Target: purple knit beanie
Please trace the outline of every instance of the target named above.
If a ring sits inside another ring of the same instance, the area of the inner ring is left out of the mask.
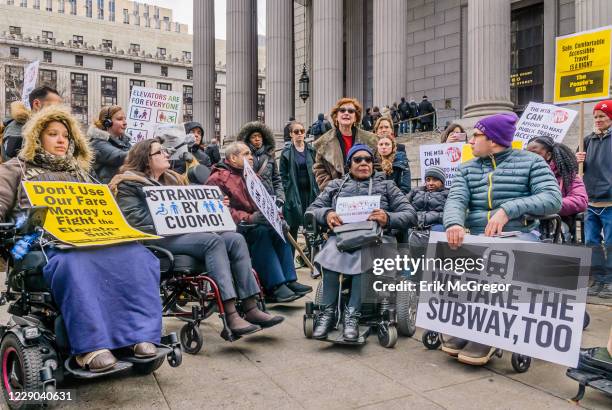
[[[485,134],[488,139],[502,146],[507,147],[511,146],[516,129],[515,125],[518,119],[515,113],[506,113],[502,114],[497,114],[486,117],[476,123],[475,128]]]

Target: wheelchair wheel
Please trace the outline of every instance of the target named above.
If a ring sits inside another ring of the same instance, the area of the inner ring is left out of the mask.
[[[181,365],[182,361],[182,352],[180,346],[175,346],[172,350],[172,352],[167,355],[167,359],[170,366],[173,367],[177,367]]]
[[[429,331],[425,331],[423,334],[422,338],[422,342],[427,349],[431,350],[435,350],[439,348],[441,344],[441,341],[440,336],[437,332]]]
[[[198,353],[201,349],[203,345],[203,338],[200,331],[199,327],[192,323],[187,323],[181,328],[180,333],[180,341],[183,348],[186,353],[194,355]]]
[[[42,367],[42,359],[39,347],[34,346],[30,347],[24,347],[14,334],[10,333],[5,336],[0,347],[0,356],[2,359],[2,389],[5,401],[11,409],[20,409],[37,408],[38,406],[11,400],[9,395],[21,392],[31,392],[42,391],[42,383],[40,379],[40,371]]]
[[[390,326],[385,324],[379,326],[378,331],[378,337],[379,343],[382,347],[389,348],[393,348],[397,342],[398,338],[398,334],[396,326]]]
[[[314,329],[314,317],[308,317],[304,316],[303,323],[303,329],[305,337],[309,339],[312,338],[313,333]]]
[[[147,375],[152,373],[156,370],[161,367],[166,357],[162,356],[163,357],[157,358],[157,359],[147,363],[133,363],[133,369],[135,373],[142,375]]]
[[[590,322],[590,316],[586,310],[585,311],[583,325],[583,330],[585,329],[589,326]]]
[[[522,373],[526,372],[529,368],[531,363],[531,358],[528,356],[522,355],[517,353],[513,353],[511,359],[511,363],[514,370],[518,373]]]
[[[407,337],[412,337],[416,331],[416,317],[418,302],[418,296],[416,292],[407,291],[405,292],[396,292],[397,329],[400,335]]]
[[[322,303],[323,295],[323,282],[321,281],[318,282],[317,287],[315,294],[314,303],[318,305],[319,305]]]

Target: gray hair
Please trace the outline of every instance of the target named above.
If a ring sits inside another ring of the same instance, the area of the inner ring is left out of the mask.
[[[225,149],[225,157],[228,158],[231,156],[237,156],[240,152],[242,149],[247,148],[248,150],[248,146],[243,142],[232,142],[232,143],[228,145]]]

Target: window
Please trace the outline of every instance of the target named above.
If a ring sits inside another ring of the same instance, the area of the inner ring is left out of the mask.
[[[78,66],[83,66],[83,56],[81,55],[75,55],[75,65]]]
[[[162,90],[171,91],[172,89],[172,84],[170,83],[166,83],[158,82],[157,85],[157,89]]]
[[[129,10],[127,9],[123,9],[123,23],[125,24],[129,24]]]
[[[10,102],[21,100],[21,93],[23,86],[24,68],[20,66],[15,66],[5,65],[5,81],[4,79],[5,87],[5,116],[10,116]]]
[[[17,47],[10,47],[10,57],[17,58],[19,58],[19,48]]]
[[[113,59],[107,58],[105,60],[105,69],[108,70],[113,70]]]
[[[20,35],[22,34],[21,29],[21,27],[13,26],[9,26],[9,34],[14,35]]]
[[[7,5],[14,5],[14,0],[7,0]]]
[[[218,141],[220,140],[221,124],[221,91],[219,88],[215,88],[214,103],[214,121],[215,137]]]
[[[21,0],[20,3],[20,7],[25,8],[27,8],[27,0]]]
[[[135,43],[131,43],[130,46],[130,51],[135,52],[140,52],[140,44]]]
[[[58,0],[58,13],[63,14],[65,13],[65,1],[63,0]]]
[[[117,78],[113,77],[101,76],[101,91],[102,99],[101,101],[103,106],[113,105],[117,105]]]
[[[168,76],[168,67],[166,66],[161,66],[161,76],[166,77]]]
[[[46,11],[48,12],[52,12],[53,9],[52,4],[53,0],[46,0]]]
[[[183,58],[187,60],[191,60],[192,58],[192,53],[189,51],[183,51],[182,54],[183,54]]]
[[[93,8],[93,3],[92,5],[93,0],[85,0],[86,16],[87,17],[91,18],[93,13],[92,14]]]
[[[52,40],[53,38],[53,32],[49,31],[44,31],[43,29],[42,33],[42,37],[43,39]]]
[[[179,22],[175,22],[175,32],[180,33],[181,31],[181,27]]]
[[[52,52],[50,51],[43,51],[43,62],[50,63],[52,63]]]
[[[134,65],[134,73],[140,74],[141,72],[141,63],[135,62]]]
[[[38,86],[47,86],[57,90],[57,71],[55,70],[40,69],[39,71]]]
[[[40,9],[40,0],[34,0],[33,8],[36,9]]]
[[[157,54],[160,56],[165,56],[166,54],[166,48],[158,47],[157,50]]]
[[[70,11],[71,15],[77,15],[77,7],[76,0],[69,0],[70,4]]]
[[[150,28],[150,19],[145,17],[145,27]]]
[[[192,80],[193,78],[193,69],[187,69],[186,72],[187,70],[187,74],[186,76],[187,80]]]
[[[114,22],[115,20],[115,0],[109,0],[109,21]]]
[[[257,81],[257,85],[258,89],[264,88],[263,87],[263,80],[262,78],[258,78]]]
[[[87,74],[77,73],[71,73],[71,109],[73,114],[81,123],[86,124],[88,123],[88,78]]]
[[[257,120],[263,122],[265,122],[265,94],[258,94],[257,99]]]
[[[183,85],[183,122],[193,121],[193,86]]]
[[[145,80],[131,79],[130,80],[130,95],[131,97],[132,89],[134,86],[145,87]]]
[[[113,47],[113,43],[112,40],[102,39],[102,47],[105,48],[111,49]]]
[[[83,36],[77,35],[73,35],[73,43],[77,44],[81,44],[82,45],[84,41],[83,40]]]
[[[99,20],[103,20],[104,18],[104,0],[97,0],[97,17]]]
[[[164,28],[166,31],[170,31],[171,30],[169,17],[165,17],[163,18],[164,24]]]

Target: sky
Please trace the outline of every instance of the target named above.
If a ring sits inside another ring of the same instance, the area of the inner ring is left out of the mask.
[[[226,39],[226,0],[141,0],[141,2],[162,7],[171,8],[173,11],[173,17],[175,21],[189,25],[189,32],[193,33],[193,1],[214,1],[215,11],[215,38]],[[253,0],[258,2],[258,33],[265,36],[265,0]]]

